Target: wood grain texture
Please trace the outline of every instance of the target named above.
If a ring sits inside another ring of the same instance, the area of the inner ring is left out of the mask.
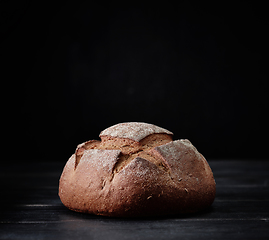
[[[231,160],[215,161],[211,160],[209,163],[213,171],[217,186],[216,198],[211,208],[199,213],[180,216],[151,218],[130,219],[118,218],[110,218],[73,212],[65,208],[61,203],[58,197],[58,182],[64,163],[37,163],[12,165],[6,164],[1,166],[0,173],[1,202],[0,213],[0,239],[181,239],[268,239],[269,231],[269,161],[239,161]]]

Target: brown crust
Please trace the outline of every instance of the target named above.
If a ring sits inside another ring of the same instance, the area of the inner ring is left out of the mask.
[[[211,205],[215,197],[215,183],[213,174],[207,162],[204,158],[188,140],[181,140],[173,141],[171,134],[161,133],[149,134],[148,136],[138,142],[132,139],[121,138],[110,136],[101,136],[102,141],[93,140],[79,145],[75,152],[67,162],[60,179],[59,190],[59,195],[64,205],[70,209],[75,211],[107,216],[126,217],[164,215],[173,214],[195,212]]]

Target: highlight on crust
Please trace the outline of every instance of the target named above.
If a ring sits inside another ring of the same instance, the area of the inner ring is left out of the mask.
[[[196,212],[209,206],[214,202],[216,188],[213,174],[206,160],[188,140],[172,140],[173,133],[165,129],[151,124],[134,122],[117,124],[104,130],[100,133],[101,140],[91,140],[79,145],[74,153],[67,162],[60,179],[59,188],[59,195],[62,202],[67,208],[75,211],[107,216],[122,217],[153,216]]]

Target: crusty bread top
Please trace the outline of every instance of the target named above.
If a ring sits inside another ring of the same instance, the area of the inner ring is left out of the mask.
[[[114,125],[102,131],[99,136],[101,137],[103,136],[107,136],[130,139],[138,142],[148,136],[155,133],[165,133],[171,135],[173,135],[173,133],[165,129],[152,124],[145,123],[139,122],[130,122],[126,123],[122,123]]]
[[[68,161],[61,176],[59,190],[59,195],[65,206],[75,211],[107,216],[126,217],[160,215],[195,212],[211,205],[215,197],[216,187],[213,174],[206,160],[187,139],[173,141],[172,133],[164,129],[150,124],[133,122],[118,124],[105,130],[100,134],[101,140],[91,140],[77,146],[76,151]]]

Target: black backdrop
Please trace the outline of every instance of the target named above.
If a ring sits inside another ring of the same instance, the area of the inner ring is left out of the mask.
[[[1,4],[1,57],[4,62],[2,66],[2,104],[4,111],[3,117],[7,122],[2,129],[9,133],[4,138],[8,144],[3,151],[20,161],[23,155],[29,161],[45,160],[50,161],[66,161],[74,151],[77,144],[90,139],[97,139],[101,130],[119,122],[138,121],[152,123],[173,131],[175,139],[188,138],[206,158],[210,159],[233,158],[231,159],[254,158],[267,159],[268,137],[268,34],[269,21],[265,6],[246,1],[229,4],[224,2],[213,5],[197,4],[182,0],[178,5],[166,4],[136,5],[94,4],[90,1],[57,3],[21,1],[17,5],[7,1]]]

